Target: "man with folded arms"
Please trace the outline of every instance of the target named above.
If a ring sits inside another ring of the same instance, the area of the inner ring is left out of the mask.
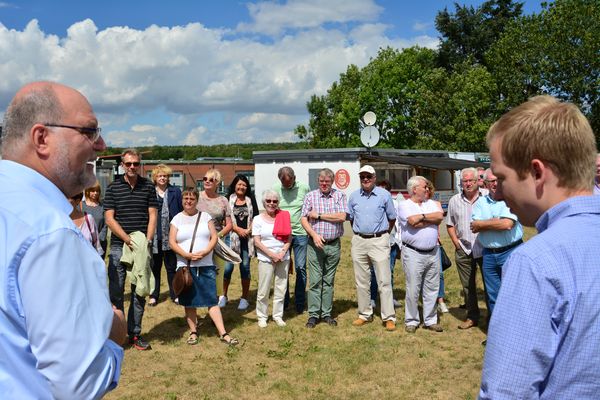
[[[477,234],[472,232],[470,227],[473,205],[479,198],[481,194],[477,182],[477,170],[473,168],[466,168],[461,171],[461,183],[462,191],[454,196],[449,200],[446,220],[447,232],[455,248],[455,260],[463,291],[464,301],[467,311],[467,319],[459,325],[459,329],[468,329],[478,325],[480,314],[477,298],[476,287],[476,281],[477,265],[482,266],[482,249],[480,244],[477,240]]]
[[[345,193],[332,188],[334,174],[331,169],[325,168],[320,171],[318,177],[319,189],[309,192],[304,199],[301,221],[302,225],[310,237],[307,252],[307,262],[309,279],[308,300],[308,312],[309,316],[306,328],[314,328],[321,319],[330,326],[337,326],[337,321],[331,316],[332,311],[335,275],[340,258],[340,238],[344,232],[343,225],[346,215],[345,211],[347,205]]]
[[[516,215],[512,213],[504,201],[496,198],[498,183],[497,177],[493,174],[491,169],[486,169],[484,178],[489,191],[488,195],[479,198],[473,207],[471,229],[473,233],[478,233],[478,239],[483,247],[483,254],[482,273],[487,296],[488,310],[488,321],[492,314],[500,288],[502,275],[502,267],[512,252],[522,243],[523,230]]]
[[[347,206],[347,216],[351,223],[355,234],[352,239],[351,255],[353,262],[357,292],[359,318],[352,322],[354,326],[362,326],[373,321],[373,308],[370,301],[371,265],[375,270],[375,274],[378,282],[381,310],[381,317],[387,331],[394,331],[396,319],[391,285],[389,233],[395,225],[396,215],[391,194],[384,189],[376,186],[376,176],[374,168],[368,164],[359,169],[361,188],[350,195]]]
[[[123,313],[111,306],[106,285],[104,262],[70,218],[72,207],[67,200],[95,183],[94,164],[97,153],[106,149],[95,114],[86,98],[75,89],[53,82],[34,82],[26,85],[18,91],[4,115],[0,169],[0,292],[0,397],[4,399],[86,399],[99,398],[117,386],[120,375],[126,329]]]
[[[600,196],[592,196],[596,139],[588,121],[575,105],[559,101],[549,96],[538,96],[515,108],[500,118],[490,129],[487,135],[492,168],[499,182],[496,195],[505,200],[526,226],[535,226],[539,233],[514,251],[503,269],[503,281],[489,329],[489,337],[485,356],[480,394],[480,399],[598,399],[600,384],[600,328],[600,304],[597,297],[600,292]]]
[[[443,211],[437,202],[427,198],[428,187],[425,178],[421,176],[412,176],[407,183],[407,188],[410,198],[398,204],[397,215],[403,244],[402,255],[402,260],[406,278],[405,329],[406,333],[415,333],[421,322],[418,307],[418,299],[422,294],[424,328],[436,332],[442,332],[444,328],[438,323],[437,308],[437,299],[439,290],[441,266],[440,251],[438,244],[438,227],[443,219]]]

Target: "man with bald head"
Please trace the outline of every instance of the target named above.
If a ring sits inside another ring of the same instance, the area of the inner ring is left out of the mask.
[[[26,85],[18,91],[5,113],[1,140],[0,185],[3,189],[0,199],[0,346],[0,392],[3,398],[97,398],[115,387],[119,380],[126,329],[123,313],[111,306],[106,285],[104,262],[69,217],[72,207],[67,199],[95,183],[94,166],[96,153],[106,148],[92,107],[81,93],[67,86],[49,82],[37,82]]]
[[[596,399],[600,385],[600,350],[600,304],[597,297],[600,289],[600,196],[592,196],[596,150],[596,139],[588,121],[575,105],[547,96],[537,96],[511,110],[492,125],[487,135],[492,169],[498,181],[496,197],[505,201],[524,224],[536,227],[538,234],[516,249],[504,265],[502,276],[502,285],[489,329],[480,394],[480,399]]]

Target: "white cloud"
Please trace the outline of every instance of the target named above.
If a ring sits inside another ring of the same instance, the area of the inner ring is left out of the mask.
[[[346,23],[356,21],[373,21],[384,10],[372,0],[330,0],[326,1],[318,0],[288,0],[284,5],[273,2],[248,3],[247,7],[254,23],[237,25],[239,31],[247,31],[271,35],[276,35],[288,29],[313,28],[321,26],[325,23]]]
[[[412,27],[414,31],[420,32],[425,31],[429,29],[433,26],[433,23],[429,22],[424,22],[416,21],[413,25]]]
[[[20,8],[16,5],[11,3],[5,2],[0,2],[0,8],[12,8],[17,9]]]

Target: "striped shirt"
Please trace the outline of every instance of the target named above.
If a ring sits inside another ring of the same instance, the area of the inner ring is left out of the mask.
[[[305,195],[301,216],[306,218],[310,212],[314,211],[320,214],[325,214],[345,212],[347,204],[346,197],[344,193],[333,188],[327,195],[322,193],[319,189],[311,191]],[[322,236],[324,240],[331,240],[342,236],[344,232],[343,226],[343,222],[332,222],[321,220],[307,219],[313,229],[318,235]]]
[[[129,234],[136,231],[140,231],[146,234],[149,220],[148,208],[158,208],[158,203],[155,188],[151,181],[138,175],[136,185],[132,188],[122,175],[108,186],[103,204],[105,210],[114,210],[114,215],[115,219],[126,233]],[[116,235],[111,235],[111,245],[123,246],[123,241]]]
[[[465,197],[463,191],[455,195],[449,200],[446,219],[446,225],[454,228],[462,250],[468,255],[472,253],[473,258],[478,258],[482,256],[482,249],[481,245],[477,239],[478,234],[472,232],[470,227],[473,205],[482,194],[481,191],[472,203]]]

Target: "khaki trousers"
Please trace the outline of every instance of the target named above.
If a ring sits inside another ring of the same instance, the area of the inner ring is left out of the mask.
[[[284,310],[284,299],[287,286],[289,260],[274,263],[261,261],[258,262],[258,288],[256,306],[256,312],[258,319],[266,321],[268,318],[268,307],[271,284],[274,278],[273,310],[272,311],[273,319],[282,318]]]

